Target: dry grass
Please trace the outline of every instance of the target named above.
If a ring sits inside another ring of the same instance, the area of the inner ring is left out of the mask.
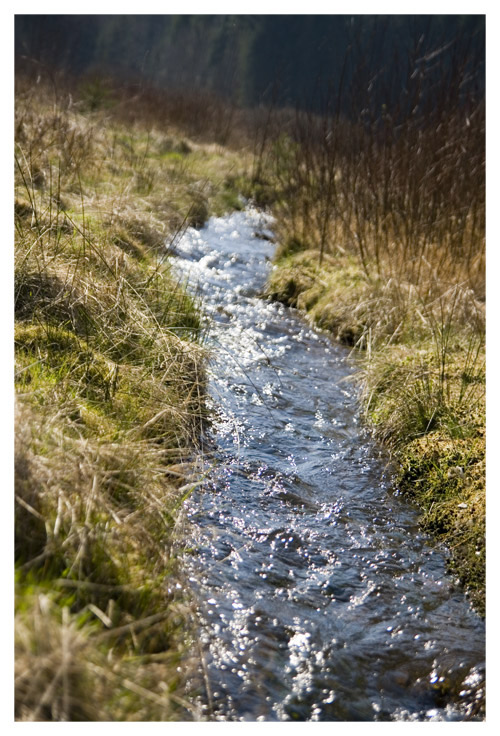
[[[361,87],[348,91],[354,118],[348,123],[334,96],[327,100],[322,116],[300,111],[274,134],[270,132],[260,158],[259,174],[275,192],[273,209],[277,219],[278,258],[268,286],[269,295],[304,310],[317,325],[332,332],[337,339],[362,351],[357,355],[364,413],[379,439],[387,443],[401,462],[400,486],[422,505],[424,525],[436,531],[450,548],[454,564],[480,612],[484,612],[484,584],[485,261],[484,97],[481,93],[481,61],[462,55],[459,39],[454,48],[454,64],[441,60],[428,73],[432,86],[427,88],[421,67],[409,65],[403,93],[400,88],[383,91],[394,101],[390,109]],[[466,516],[472,527],[465,537],[459,533]],[[475,501],[468,499],[472,475]]]
[[[94,88],[80,97],[19,79],[16,100],[15,222],[16,460],[16,718],[20,720],[162,720],[198,718],[182,695],[190,668],[190,597],[178,571],[177,556],[182,549],[182,503],[201,475],[191,463],[205,418],[203,335],[197,305],[171,273],[164,249],[189,224],[201,225],[212,210],[222,211],[235,196],[231,183],[244,167],[237,155],[180,137],[177,127],[159,119],[126,121],[118,107],[113,111]]]
[[[16,547],[17,569],[16,604],[16,716],[22,720],[157,720],[192,717],[191,711],[184,708],[178,690],[184,676],[177,671],[187,641],[182,630],[189,616],[188,598],[176,573],[175,528],[183,495],[191,490],[191,484],[180,490],[165,479],[169,464],[180,457],[149,442],[111,442],[79,437],[75,421],[66,415],[64,404],[56,416],[52,407],[38,411],[21,404],[16,419]],[[140,689],[147,696],[144,703],[135,696]]]

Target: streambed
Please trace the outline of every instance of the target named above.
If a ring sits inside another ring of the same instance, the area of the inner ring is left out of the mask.
[[[417,527],[418,512],[398,496],[379,451],[370,441],[359,420],[355,389],[349,379],[354,369],[347,350],[308,325],[296,311],[259,298],[273,256],[269,218],[250,208],[221,218],[212,218],[202,230],[189,229],[175,245],[174,265],[200,294],[211,325],[208,341],[214,347],[209,372],[209,390],[215,418],[209,436],[211,471],[185,505],[192,537],[186,544],[198,552],[186,558],[187,572],[199,600],[200,635],[205,666],[199,703],[205,718],[218,720],[331,721],[375,721],[379,720],[458,721],[483,718],[478,705],[484,677],[485,640],[484,625],[446,571],[444,555]]]

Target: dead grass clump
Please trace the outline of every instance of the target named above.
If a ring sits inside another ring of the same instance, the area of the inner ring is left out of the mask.
[[[25,272],[18,271],[15,277],[15,318],[21,321],[36,320],[43,322],[51,321],[57,324],[70,324],[73,330],[80,334],[84,334],[91,318],[82,301],[81,295],[73,283],[67,279],[63,280],[57,273],[40,273],[39,271]]]
[[[16,656],[16,694],[15,709],[17,719],[23,721],[77,721],[97,720],[103,715],[96,706],[96,697],[89,697],[90,691],[95,695],[95,679],[92,675],[92,662],[84,659],[89,654],[85,629],[77,624],[68,607],[64,607],[61,611],[45,593],[24,597],[25,610],[16,616],[15,648]]]
[[[171,647],[167,652],[145,655],[138,653],[130,643],[130,654],[124,657],[119,645],[121,640],[147,641],[159,629],[165,630],[166,613],[162,612],[143,620],[132,622],[120,628],[102,630],[101,620],[109,623],[108,615],[90,603],[75,613],[71,611],[73,597],[69,589],[60,594],[50,591],[42,592],[24,586],[18,596],[15,639],[16,671],[15,713],[17,721],[148,721],[189,720],[198,716],[175,690],[178,684],[174,675],[180,654]]]
[[[180,643],[178,629],[187,614],[173,602],[184,593],[175,576],[176,567],[173,531],[182,505],[178,490],[165,479],[171,453],[144,441],[113,442],[81,437],[77,420],[60,405],[56,415],[51,406],[35,411],[24,403],[19,406],[16,427],[19,431],[17,462],[20,473],[16,480],[16,553],[18,588],[16,599],[17,671],[17,718],[37,720],[56,718],[129,718],[132,712],[125,703],[117,709],[114,699],[123,691],[123,670],[152,699],[163,703],[163,714],[172,714],[170,699],[165,700],[157,681],[147,690],[141,680],[151,680],[143,657],[161,653],[165,664],[162,680],[172,686],[179,676],[170,667],[178,658]],[[99,682],[91,705],[84,699],[90,683]],[[131,656],[135,659],[135,667],[128,663]]]

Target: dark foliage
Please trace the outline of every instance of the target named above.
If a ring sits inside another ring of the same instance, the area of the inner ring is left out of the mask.
[[[341,98],[351,86],[370,92],[379,104],[391,105],[390,92],[404,84],[409,66],[419,68],[416,85],[423,75],[432,77],[434,62],[438,60],[441,73],[443,57],[449,70],[463,58],[463,41],[468,45],[466,56],[484,57],[485,15],[418,16],[276,15],[182,15],[101,15],[18,15],[15,24],[16,55],[18,65],[35,64],[38,69],[63,70],[74,75],[104,74],[117,78],[172,89],[212,91],[246,107],[272,100],[280,106],[298,105],[318,110],[324,96],[334,90]],[[346,95],[343,113],[349,113],[352,96]],[[484,92],[484,76],[477,83]],[[408,90],[408,105],[411,105],[411,90]]]

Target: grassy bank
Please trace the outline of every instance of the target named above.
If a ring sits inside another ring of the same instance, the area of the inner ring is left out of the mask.
[[[256,191],[272,192],[278,247],[276,263],[268,285],[268,295],[305,311],[312,321],[352,348],[358,362],[363,411],[376,436],[390,448],[398,468],[397,486],[422,509],[422,524],[448,548],[452,570],[466,588],[478,612],[485,613],[485,245],[484,99],[475,83],[475,62],[464,53],[462,62],[451,68],[444,63],[429,71],[432,95],[421,84],[420,67],[409,64],[403,96],[397,84],[391,110],[361,88],[350,90],[352,110],[356,109],[358,93],[363,95],[361,115],[347,123],[335,95],[327,101],[322,115],[298,111],[287,117],[282,111],[271,122],[259,161]]]
[[[210,214],[239,206],[233,183],[244,170],[243,158],[214,142],[220,120],[206,108],[192,119],[204,118],[204,136],[182,125],[185,105],[168,108],[150,92],[141,100],[94,80],[69,88],[18,78],[16,95],[15,225],[16,463],[15,551],[16,567],[16,718],[22,720],[163,720],[194,717],[182,694],[189,663],[185,653],[194,647],[189,628],[189,596],[178,576],[177,554],[182,547],[180,508],[198,476],[190,464],[204,420],[204,352],[199,310],[170,269],[163,250],[189,224],[200,226]]]
[[[336,339],[353,348],[364,416],[374,435],[390,449],[397,466],[396,486],[421,508],[423,528],[433,533],[448,549],[451,569],[465,587],[479,614],[485,612],[485,403],[484,306],[463,286],[452,287],[436,300],[426,304],[411,285],[400,281],[371,283],[354,259],[343,256],[336,258],[326,256],[320,268],[319,251],[310,250],[278,258],[268,286],[268,295],[303,310],[315,325],[332,333]]]

